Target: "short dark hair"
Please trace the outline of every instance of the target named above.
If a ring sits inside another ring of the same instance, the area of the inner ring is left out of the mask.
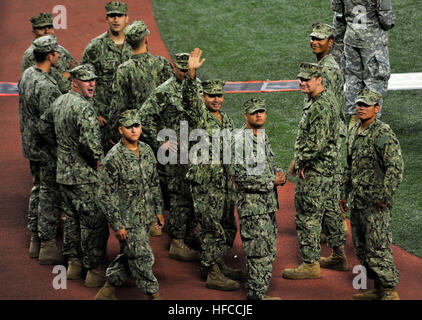
[[[50,53],[54,53],[54,51],[46,52],[40,52],[35,50],[34,49],[33,54],[35,58],[36,63],[40,63],[44,62],[47,58],[47,57]]]

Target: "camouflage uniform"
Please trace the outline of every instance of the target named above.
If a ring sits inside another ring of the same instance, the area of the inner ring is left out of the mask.
[[[120,252],[107,269],[106,274],[108,282],[115,286],[119,286],[126,282],[131,274],[135,277],[137,286],[146,293],[154,293],[158,291],[158,282],[153,273],[152,268],[154,261],[154,256],[149,243],[149,231],[151,223],[155,220],[156,214],[162,214],[162,201],[158,175],[156,169],[156,160],[151,148],[143,142],[138,142],[139,150],[139,156],[128,149],[121,140],[112,148],[102,162],[101,168],[99,173],[100,181],[98,194],[99,206],[101,210],[105,215],[112,229],[116,231],[126,228],[128,239],[120,242]],[[136,109],[126,111],[120,116],[119,125],[130,126],[136,123],[141,124]]]
[[[388,30],[394,27],[396,19],[392,9],[391,0],[354,0],[352,1],[343,1],[344,5],[344,10],[343,14],[346,20],[347,25],[344,40],[344,52],[346,64],[345,69],[346,93],[346,114],[351,115],[355,114],[355,101],[359,92],[365,87],[379,93],[383,96],[386,94],[391,73],[389,60],[388,41]]]
[[[107,120],[110,110],[110,103],[112,96],[112,90],[109,90],[112,86],[116,71],[119,65],[128,60],[132,57],[132,48],[124,41],[122,48],[118,47],[111,38],[108,30],[106,32],[91,40],[85,49],[81,61],[82,64],[89,63],[95,67],[95,73],[97,77],[94,99],[94,109],[98,116],[102,116]],[[101,132],[102,144],[105,153],[112,147],[109,141],[110,138],[108,134],[110,124],[106,124],[100,128]],[[115,12],[116,6],[115,2],[106,5],[107,13]],[[122,4],[116,8],[118,13],[126,14],[127,10],[127,6]]]
[[[356,255],[362,265],[366,267],[368,277],[377,281],[384,287],[394,287],[399,283],[398,272],[395,266],[392,251],[390,247],[392,243],[392,233],[391,228],[393,197],[402,180],[403,172],[403,163],[400,145],[394,133],[388,125],[376,119],[364,129],[360,131],[360,124],[355,124],[351,131],[347,149],[348,153],[341,198],[349,201],[351,209],[351,224],[353,241]],[[356,102],[361,101],[369,105],[374,105],[374,101],[380,99],[379,95],[364,90],[357,98]],[[376,200],[384,201],[387,205],[380,213],[377,209]],[[371,100],[374,95],[376,100]]]
[[[298,178],[295,191],[295,199],[296,215],[295,219],[300,249],[303,261],[309,264],[320,259],[320,243],[321,223],[326,226],[327,242],[330,247],[337,247],[345,244],[345,236],[342,226],[342,222],[338,207],[338,197],[335,193],[335,182],[334,175],[338,164],[337,157],[339,153],[339,117],[334,106],[336,102],[330,92],[324,91],[314,98],[310,98],[303,108],[303,114],[299,124],[299,131],[295,144],[295,161],[297,170],[304,169],[305,179]],[[301,64],[301,71],[297,77],[308,79],[321,75],[322,67],[315,64]]]
[[[40,134],[39,130],[40,118],[44,111],[48,109],[54,100],[61,94],[57,86],[56,80],[50,75],[37,68],[36,66],[32,66],[24,72],[19,82],[19,109],[21,140],[23,155],[30,160],[30,168],[34,185],[31,191],[28,216],[28,228],[34,233],[38,233],[38,237],[43,241],[54,239],[57,233],[57,228],[60,215],[60,206],[61,200],[55,178],[56,172],[56,160],[54,152]],[[57,49],[57,43],[55,38],[51,36],[48,36],[39,38],[34,41],[34,49],[41,52],[49,52]]]
[[[273,158],[274,156],[269,139],[264,129],[261,134],[264,138],[260,142],[250,129],[252,138],[250,141],[246,140],[246,132],[249,131],[245,125],[235,134],[232,149],[235,157],[232,161],[231,173],[236,185],[236,204],[240,227],[240,233],[243,246],[247,259],[247,286],[249,298],[262,299],[266,294],[272,274],[272,266],[277,253],[277,234],[276,213],[279,209],[275,182],[275,170]],[[251,144],[248,149],[257,154],[258,143],[265,143],[265,157],[261,172],[254,174],[248,170],[258,168],[257,163],[263,162],[246,163],[245,151],[247,143]],[[265,110],[265,104],[260,105],[246,105],[246,112],[252,113],[258,110]],[[239,156],[245,161],[241,164],[235,164],[236,159]],[[245,145],[240,153],[235,147],[239,144]]]
[[[220,158],[213,161],[212,153],[209,151],[209,163],[198,163],[196,156],[200,159],[203,155],[197,153],[191,161],[186,177],[190,181],[195,213],[201,226],[200,234],[201,244],[201,265],[209,267],[223,260],[225,254],[232,248],[237,231],[237,227],[234,214],[234,194],[233,185],[229,171],[229,165],[223,163],[222,150],[224,151],[223,143],[220,143]],[[207,131],[210,142],[213,134],[219,130],[227,129],[230,131],[234,128],[232,119],[225,113],[220,111],[222,123],[207,109],[203,102],[198,99],[199,87],[193,78],[187,77],[184,82],[183,95],[185,106],[192,114],[192,119],[196,119],[196,127]],[[218,79],[202,82],[204,94],[223,94],[224,82]],[[212,149],[210,143],[206,146],[208,151]]]
[[[343,9],[342,0],[331,0],[331,7],[334,12],[333,19],[333,24],[334,30],[333,32],[334,42],[330,53],[338,64],[343,74],[345,73],[345,69],[344,46],[344,36],[346,29],[346,22],[342,13],[344,11]]]
[[[63,255],[73,258],[83,256],[83,265],[88,269],[96,268],[106,253],[106,248],[108,237],[108,228],[105,217],[97,208],[97,197],[98,181],[96,167],[97,163],[104,154],[100,142],[100,132],[96,114],[91,101],[74,91],[70,92],[59,97],[53,104],[53,113],[54,125],[57,142],[57,181],[60,185],[62,193],[66,218],[64,225],[64,232]],[[70,71],[74,78],[84,81],[95,79],[95,75],[89,65],[80,65]]]
[[[183,106],[182,93],[182,83],[173,76],[154,90],[142,106],[140,110],[141,119],[143,119],[143,133],[140,139],[150,145],[156,154],[161,146],[162,142],[157,139],[158,133],[163,129],[171,129],[175,131],[180,143],[180,138],[179,134],[182,121],[185,120],[189,131],[191,128],[191,121],[188,112]],[[170,211],[169,220],[167,224],[167,230],[171,238],[176,239],[184,239],[198,224],[194,215],[192,199],[188,183],[185,178],[187,170],[187,164],[182,164],[179,160],[177,164],[158,164],[158,170],[162,184],[166,184],[170,202]],[[187,54],[181,55],[176,55],[176,63],[183,63],[179,59],[185,58]],[[187,67],[187,59],[184,67]]]
[[[60,55],[59,60],[57,66],[52,66],[50,70],[50,74],[56,81],[59,89],[61,93],[65,93],[70,90],[71,86],[71,81],[63,76],[62,73],[71,69],[70,65],[78,65],[77,61],[72,57],[68,50],[63,47],[59,45],[57,49]],[[33,17],[30,20],[32,24],[33,28],[53,25],[53,21],[52,16],[48,13],[41,13]],[[21,64],[21,71],[22,73],[28,68],[35,64],[35,59],[33,54],[34,46],[32,43],[30,46],[24,53]]]
[[[117,69],[115,78],[113,84],[113,91],[108,118],[110,122],[111,131],[109,135],[117,141],[118,133],[118,119],[121,112],[130,109],[141,109],[142,105],[154,89],[174,75],[173,69],[170,63],[163,57],[153,55],[148,52],[133,55],[132,58],[120,65]],[[147,36],[150,32],[142,21],[135,21],[126,28],[125,31],[126,38],[133,41],[140,40]]]

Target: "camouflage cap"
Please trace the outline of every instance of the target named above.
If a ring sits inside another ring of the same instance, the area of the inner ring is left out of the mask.
[[[139,110],[137,109],[128,109],[121,113],[119,119],[119,123],[121,126],[128,127],[132,126],[134,124],[141,124],[141,118],[139,114]]]
[[[55,51],[57,51],[58,47],[57,39],[53,36],[51,35],[47,35],[35,39],[32,43],[34,47],[34,51],[40,52],[43,53],[47,53]]]
[[[244,102],[244,104],[243,104],[245,112],[250,114],[260,110],[266,111],[266,100],[262,98],[251,98]]]
[[[190,54],[188,53],[176,53],[175,56],[175,64],[177,68],[184,71],[188,69],[188,62]]]
[[[211,80],[206,80],[202,82],[203,92],[205,94],[214,94],[218,95],[220,94],[224,94],[224,89],[225,81],[224,81],[220,79],[213,79]]]
[[[365,88],[359,93],[355,101],[356,105],[358,102],[362,102],[370,106],[374,105],[379,104],[380,101],[382,97],[380,94],[367,88]]]
[[[77,79],[83,81],[87,81],[92,80],[97,78],[96,74],[95,73],[95,69],[93,65],[88,63],[87,64],[83,64],[78,66],[74,68],[69,71],[73,79]]]
[[[126,15],[127,13],[127,5],[124,3],[117,1],[110,1],[105,5],[106,13],[109,14],[122,14]]]
[[[31,22],[33,28],[39,28],[47,26],[53,26],[53,18],[51,14],[46,12],[43,12],[30,18],[30,22]]]
[[[142,20],[138,20],[134,21],[126,27],[124,31],[126,38],[130,41],[135,41],[143,39],[146,36],[150,34],[150,31]]]
[[[321,76],[323,67],[320,64],[304,62],[300,64],[300,71],[298,75],[297,74],[297,78],[311,79],[312,78]]]
[[[314,23],[312,26],[313,30],[311,34],[310,33],[310,37],[315,37],[319,39],[325,39],[331,37],[329,36],[333,36],[334,29],[335,28],[327,24],[319,23]]]

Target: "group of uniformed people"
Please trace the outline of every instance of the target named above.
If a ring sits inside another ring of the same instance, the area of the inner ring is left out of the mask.
[[[200,261],[202,274],[207,288],[226,291],[240,288],[238,280],[246,277],[247,299],[280,299],[266,295],[272,273],[272,265],[277,253],[277,187],[286,184],[286,174],[275,166],[270,142],[263,129],[267,117],[265,99],[249,98],[244,104],[245,125],[235,131],[232,119],[221,109],[224,99],[224,81],[217,79],[200,81],[196,74],[205,62],[199,47],[188,53],[176,53],[173,65],[162,57],[151,55],[148,50],[149,30],[143,21],[137,20],[128,25],[127,5],[113,0],[105,5],[108,30],[88,43],[79,66],[66,49],[57,44],[50,14],[42,13],[31,18],[35,39],[24,55],[19,90],[20,129],[24,156],[29,159],[34,185],[30,193],[28,229],[32,232],[29,251],[30,258],[39,258],[40,265],[68,263],[67,279],[81,279],[83,268],[87,270],[85,286],[101,287],[95,299],[116,299],[114,287],[122,285],[132,274],[138,287],[151,299],[160,299],[158,282],[152,271],[154,255],[149,244],[149,236],[160,235],[165,222],[163,208],[170,210],[166,227],[170,239],[169,257],[183,261]],[[399,144],[390,128],[376,118],[383,95],[365,87],[356,98],[357,123],[348,130],[344,109],[345,94],[343,73],[330,52],[334,42],[335,28],[317,22],[310,35],[312,52],[317,56],[317,63],[301,63],[299,72],[300,88],[306,98],[295,146],[294,160],[287,171],[292,176],[298,175],[295,194],[296,227],[303,263],[296,268],[284,270],[283,277],[290,279],[321,278],[320,267],[344,271],[349,269],[344,251],[347,202],[349,198],[353,239],[357,256],[375,282],[375,289],[366,294],[354,295],[356,299],[399,298],[395,288],[399,279],[391,254],[391,207],[394,193],[400,183],[403,168]],[[226,265],[224,255],[232,248],[237,231],[234,209],[238,212],[242,244],[247,258],[246,273]],[[105,263],[110,227],[120,243],[120,252],[106,269]],[[223,161],[223,152],[228,146],[223,136],[218,141],[219,151],[214,153],[212,139],[221,132],[230,132],[228,144],[231,161]],[[199,129],[201,133],[202,148],[192,144],[183,145],[181,136]],[[334,250],[330,257],[320,258],[320,233],[325,234],[327,243]],[[64,211],[62,251],[57,248],[55,236]],[[341,152],[342,138],[347,140],[347,166],[343,173]],[[182,160],[185,149],[190,159]],[[249,158],[248,149],[258,156]]]

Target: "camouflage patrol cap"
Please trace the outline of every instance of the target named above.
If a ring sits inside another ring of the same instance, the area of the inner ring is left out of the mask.
[[[189,70],[188,69],[188,62],[190,54],[188,53],[176,53],[175,56],[175,64],[177,68],[183,71]]]
[[[97,78],[96,74],[95,73],[95,69],[93,65],[88,63],[87,64],[83,64],[78,66],[74,68],[69,71],[73,79],[77,79],[83,81],[87,81],[92,80]]]
[[[310,33],[310,37],[315,37],[319,39],[325,39],[331,37],[329,36],[333,36],[334,29],[335,28],[327,24],[319,23],[314,23],[312,26],[313,30],[311,34]]]
[[[53,36],[51,35],[47,35],[35,39],[32,43],[34,47],[34,51],[36,51],[42,53],[47,53],[55,51],[57,51],[58,47],[57,39]]]
[[[217,95],[224,94],[224,89],[225,81],[224,81],[220,79],[214,79],[210,80],[206,80],[202,82],[203,92],[205,94],[210,94]]]
[[[267,111],[266,110],[266,100],[261,98],[251,98],[244,102],[244,108],[245,112],[251,114],[259,110]]]
[[[137,109],[128,109],[130,110],[126,110],[120,114],[119,121],[120,126],[129,127],[135,124],[141,124],[141,118],[139,114],[139,110]]]
[[[367,88],[365,88],[359,93],[355,101],[356,105],[358,102],[362,102],[369,106],[380,104],[379,103],[382,97],[380,94]]]
[[[134,21],[126,27],[124,31],[126,38],[130,41],[135,41],[143,39],[146,36],[150,34],[150,31],[142,20],[138,20]]]
[[[297,74],[297,78],[303,78],[308,80],[312,78],[321,76],[323,67],[320,64],[304,62],[300,64],[300,71],[298,75]]]
[[[110,14],[122,14],[126,15],[127,13],[127,5],[124,3],[117,1],[109,1],[105,6],[106,11],[107,15]]]
[[[39,28],[47,26],[53,26],[53,18],[51,14],[46,12],[43,12],[30,18],[30,22],[31,22],[33,28]]]

